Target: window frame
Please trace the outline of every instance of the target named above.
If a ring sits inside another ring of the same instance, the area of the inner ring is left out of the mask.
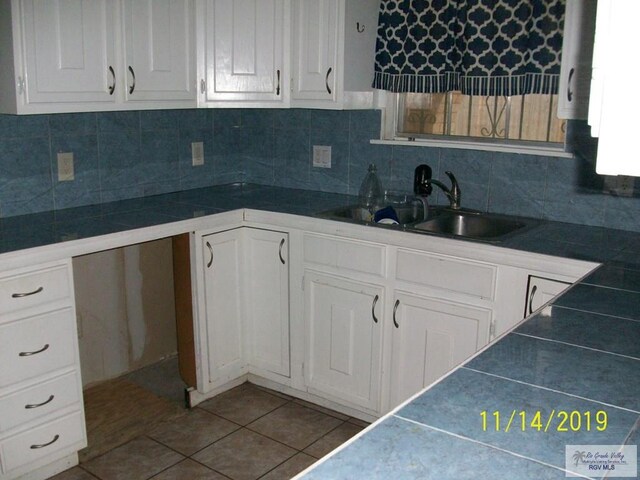
[[[398,116],[399,110],[400,94],[386,91],[378,90],[378,104],[382,110],[380,139],[372,139],[371,144],[402,145],[420,147],[431,147],[486,151],[567,158],[574,158],[574,153],[566,151],[567,145],[566,138],[564,144],[554,143],[514,140],[481,139],[476,137],[465,137],[441,135],[412,137],[397,135]]]

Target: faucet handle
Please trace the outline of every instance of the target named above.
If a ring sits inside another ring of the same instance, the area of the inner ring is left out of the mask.
[[[460,204],[461,194],[460,188],[456,178],[451,171],[445,171],[445,173],[449,178],[451,182],[451,187],[450,191],[451,199],[450,197],[451,203],[451,208],[460,208]]]

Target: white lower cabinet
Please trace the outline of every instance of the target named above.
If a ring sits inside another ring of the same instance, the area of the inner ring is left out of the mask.
[[[307,330],[305,377],[309,392],[340,402],[376,411],[378,407],[382,319],[384,308],[384,287],[347,280],[342,278],[306,271],[304,275],[305,313]]]
[[[392,317],[392,340],[390,395],[390,406],[394,407],[433,382],[472,355],[488,342],[492,311],[488,309],[451,301],[447,301],[432,297],[421,296],[405,292],[396,291]]]
[[[242,270],[242,260],[241,237],[242,229],[238,228],[202,237],[202,257],[204,265],[204,283],[203,287],[206,325],[206,357],[208,368],[208,374],[205,379],[206,387],[211,387],[225,383],[241,375],[247,371],[242,339],[243,321],[241,298],[242,286],[241,274]]]

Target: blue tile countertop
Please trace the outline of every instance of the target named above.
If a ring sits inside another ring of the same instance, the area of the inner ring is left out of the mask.
[[[637,445],[640,440],[640,262],[638,233],[553,222],[538,222],[536,226],[496,244],[514,249],[604,263],[605,264],[544,309],[438,383],[366,430],[363,434],[303,475],[305,479],[482,479],[565,479],[565,445]],[[30,248],[172,222],[242,208],[249,208],[311,216],[321,211],[353,203],[355,198],[344,195],[252,185],[228,185],[52,212],[0,219],[0,254]],[[580,413],[583,425],[575,430],[559,431],[560,411]],[[608,428],[598,432],[595,412],[606,411]],[[530,426],[534,413],[541,412],[542,428]],[[516,412],[515,427],[505,431],[511,412]],[[494,411],[501,414],[500,429],[496,432]],[[527,427],[522,431],[520,411],[527,415]],[[481,413],[487,411],[487,428],[483,430]],[[585,412],[591,412],[591,426],[587,430]],[[605,478],[602,473],[589,478]]]

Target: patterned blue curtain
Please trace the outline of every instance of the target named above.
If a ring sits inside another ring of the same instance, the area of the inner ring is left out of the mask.
[[[379,18],[374,80],[373,87],[395,92],[438,93],[458,90],[467,95],[518,95],[530,93],[557,93],[559,80],[565,0],[382,0]]]

